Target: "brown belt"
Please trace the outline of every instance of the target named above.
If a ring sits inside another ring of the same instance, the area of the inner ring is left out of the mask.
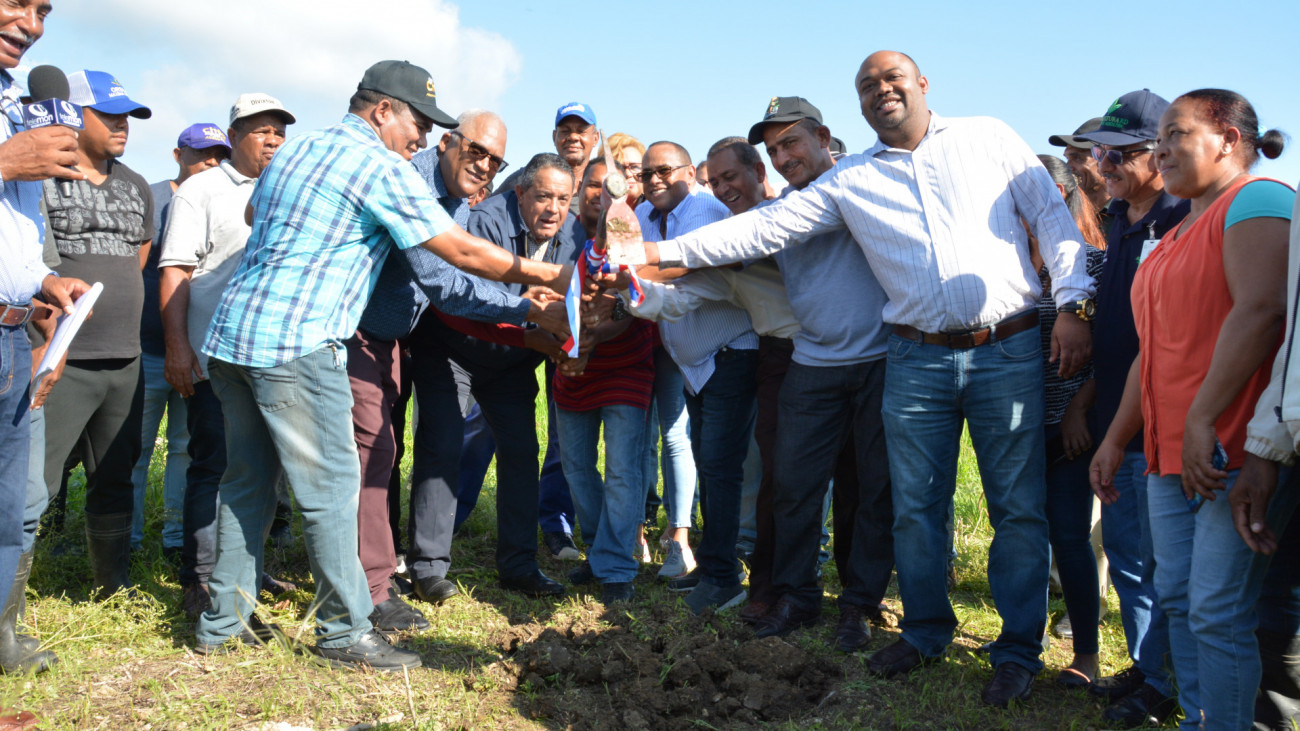
[[[30,318],[35,308],[29,305],[22,305],[6,304],[0,303],[0,326],[13,327],[24,325]]]
[[[900,337],[927,344],[939,345],[954,349],[967,349],[998,341],[1038,326],[1039,318],[1036,310],[1032,310],[1027,313],[1015,315],[985,328],[971,331],[951,333],[927,333],[906,325],[893,325],[893,332]]]

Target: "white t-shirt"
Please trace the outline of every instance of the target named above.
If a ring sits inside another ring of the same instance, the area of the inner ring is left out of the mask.
[[[245,220],[245,212],[257,179],[243,176],[227,161],[222,161],[219,166],[194,175],[181,184],[172,199],[159,267],[174,266],[194,267],[190,281],[190,293],[187,323],[189,341],[206,375],[208,359],[201,348],[210,323],[227,284],[237,268],[251,231]]]

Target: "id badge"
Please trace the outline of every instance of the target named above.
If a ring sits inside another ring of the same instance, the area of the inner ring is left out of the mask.
[[[1160,239],[1145,239],[1143,243],[1138,259],[1138,263],[1140,266],[1156,247],[1160,241]]]

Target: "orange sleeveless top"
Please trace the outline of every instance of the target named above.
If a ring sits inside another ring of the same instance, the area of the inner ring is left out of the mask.
[[[1161,475],[1180,474],[1186,414],[1208,371],[1221,328],[1233,304],[1223,268],[1223,237],[1226,214],[1243,185],[1263,178],[1244,176],[1225,191],[1190,227],[1181,223],[1169,231],[1138,268],[1131,291],[1135,321],[1140,342],[1140,364],[1141,402],[1149,473]],[[1247,425],[1253,415],[1255,404],[1268,383],[1271,365],[1282,338],[1278,342],[1216,422],[1216,432],[1229,457],[1228,470],[1242,467]]]

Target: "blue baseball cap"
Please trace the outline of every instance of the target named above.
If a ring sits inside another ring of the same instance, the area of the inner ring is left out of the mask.
[[[130,99],[122,85],[111,75],[103,71],[83,70],[68,75],[69,93],[69,101],[84,107],[88,107],[107,114],[127,114],[138,119],[148,119],[153,114],[149,108]]]
[[[590,125],[596,125],[596,118],[594,113],[588,105],[578,102],[570,102],[560,107],[557,111],[555,121],[555,126],[558,126],[565,117],[574,116],[581,119]]]
[[[1156,140],[1160,117],[1169,106],[1168,101],[1146,88],[1122,95],[1110,105],[1097,130],[1083,134],[1076,134],[1076,138],[1093,143],[1114,146],[1121,146]]]
[[[207,123],[198,123],[188,127],[178,136],[177,147],[182,149],[189,148],[197,150],[215,147],[223,147],[230,153],[231,147],[224,131],[217,124]]]

